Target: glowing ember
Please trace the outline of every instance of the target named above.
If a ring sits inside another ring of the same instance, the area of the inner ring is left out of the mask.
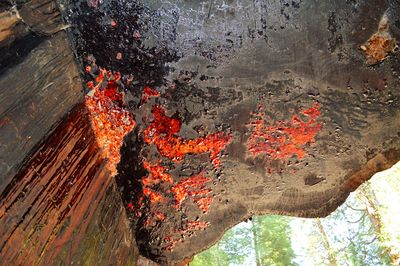
[[[211,161],[216,168],[218,168],[220,164],[220,159],[219,157],[221,152],[232,139],[231,135],[220,132],[206,135],[206,137],[186,140],[176,135],[180,130],[181,126],[181,122],[179,119],[166,116],[165,111],[161,106],[154,106],[152,112],[154,117],[154,121],[150,125],[144,132],[144,139],[147,144],[155,144],[160,154],[170,159],[175,162],[181,161],[186,154],[197,154],[209,152]]]
[[[167,243],[166,247],[164,247],[164,249],[169,251],[173,251],[173,250],[175,247],[178,241],[179,243],[180,239],[181,238],[174,238],[171,236],[167,236],[165,237],[164,238],[164,242]]]
[[[117,172],[116,167],[120,160],[120,149],[123,143],[123,137],[134,128],[135,122],[132,114],[123,109],[123,93],[118,91],[118,82],[122,76],[117,72],[113,72],[101,69],[99,75],[95,78],[95,82],[91,81],[86,84],[92,91],[85,98],[85,103],[90,115],[93,130],[99,145],[102,149],[103,156],[108,160],[107,166],[114,176]],[[91,66],[86,67],[86,71],[91,72]]]
[[[274,159],[288,159],[295,155],[300,159],[305,156],[304,145],[313,141],[316,134],[321,130],[322,126],[321,124],[316,122],[316,120],[320,115],[319,104],[317,103],[308,109],[299,112],[309,118],[307,123],[296,115],[293,115],[291,122],[278,121],[273,125],[267,125],[265,114],[260,106],[259,109],[248,126],[252,131],[251,135],[247,142],[247,147],[250,157],[255,157],[260,155],[264,155]]]
[[[165,214],[161,212],[157,211],[155,211],[151,213],[152,215],[147,218],[144,224],[146,228],[147,227],[148,228],[156,225],[156,222],[160,222],[164,221],[165,217]],[[153,218],[154,216],[154,220]]]
[[[127,204],[127,208],[134,213],[136,217],[140,217],[142,214],[141,210],[143,207],[143,197],[139,197],[138,201],[134,203],[132,202],[131,202]]]
[[[167,168],[158,164],[151,164],[146,161],[143,161],[143,165],[146,170],[149,171],[149,175],[146,179],[151,184],[156,184],[160,182],[160,181],[169,183],[173,183],[173,181],[171,175],[167,172],[168,170]]]
[[[147,86],[145,87],[144,87],[142,95],[141,104],[143,104],[147,102],[150,97],[159,97],[160,95],[161,94],[157,91]]]
[[[142,182],[143,194],[147,197],[149,198],[151,204],[153,204],[164,201],[164,199],[162,195],[151,190],[150,187],[160,183],[160,182],[173,183],[173,180],[171,176],[167,171],[168,171],[166,167],[156,164],[151,164],[146,161],[143,161],[143,165],[145,169],[149,172],[148,176],[142,177]]]
[[[173,192],[175,196],[176,204],[177,209],[185,199],[189,196],[193,197],[194,196],[203,196],[208,194],[212,191],[210,189],[206,189],[205,186],[206,183],[211,181],[211,178],[204,177],[202,173],[201,174],[183,179],[177,184],[171,188],[171,192]],[[207,211],[212,200],[206,200],[194,199],[199,208],[203,210],[203,211]]]
[[[153,187],[156,185],[164,183],[165,184],[172,184],[173,182],[172,176],[168,173],[168,169],[161,165],[157,164],[153,164],[143,160],[143,166],[148,172],[147,176],[142,177],[142,191],[144,196],[149,200],[150,204],[150,208],[147,214],[147,218],[145,223],[145,227],[149,227],[154,226],[156,221],[163,221],[165,218],[165,214],[155,209],[156,208],[155,204],[165,203],[165,198],[163,194],[165,195],[167,191],[161,187]],[[157,190],[158,192],[153,191]]]
[[[154,204],[158,202],[163,202],[164,200],[163,196],[162,195],[158,193],[153,191],[150,189],[146,187],[144,188],[143,189],[143,194],[149,198],[151,204]]]
[[[182,233],[186,233],[191,231],[195,231],[202,230],[208,227],[209,226],[209,222],[201,221],[188,221],[185,223],[185,227],[184,230],[179,231]]]
[[[147,213],[147,217],[145,221],[144,226],[148,228],[156,225],[156,221],[163,221],[165,218],[165,213],[160,211],[159,207],[166,205],[166,199],[173,195],[176,201],[175,208],[179,208],[185,199],[189,198],[193,198],[193,202],[204,212],[207,212],[213,199],[211,196],[208,196],[213,190],[206,188],[206,184],[213,179],[204,176],[203,173],[182,179],[179,183],[175,183],[167,168],[157,163],[150,163],[146,161],[143,161],[143,166],[148,172],[147,176],[141,177],[143,196],[148,199],[150,208]],[[190,223],[185,226],[185,230],[181,233],[192,230],[198,230],[194,223]],[[142,215],[131,202],[127,207],[130,210],[135,212],[137,216]],[[172,250],[174,244],[170,244],[179,240],[177,239],[169,244],[168,250]],[[201,225],[205,222],[195,222]],[[163,205],[155,205],[157,204],[165,204]],[[200,226],[199,228],[204,228]]]
[[[168,169],[159,162],[153,163],[143,160],[143,167],[148,171],[148,175],[141,178],[143,194],[150,203],[144,226],[148,228],[156,225],[158,221],[164,221],[166,213],[159,212],[160,208],[165,207],[168,203],[167,199],[173,196],[175,200],[175,209],[179,209],[186,199],[192,199],[192,202],[204,213],[208,211],[214,198],[209,194],[213,191],[205,185],[213,179],[208,177],[204,177],[203,173],[185,178],[175,183]],[[168,117],[164,109],[157,105],[152,108],[153,120],[143,133],[143,138],[146,144],[154,144],[161,155],[175,162],[179,162],[188,154],[192,154],[209,153],[210,161],[216,169],[220,166],[220,156],[222,151],[231,140],[231,135],[223,132],[218,132],[206,135],[205,137],[193,139],[184,139],[178,136],[182,123],[180,119],[173,117]],[[177,242],[183,242],[184,236],[190,237],[193,231],[200,230],[206,228],[209,224],[203,221],[190,221],[184,223],[182,229],[173,231],[174,235],[165,237],[163,242],[168,243],[164,249],[172,251]],[[144,87],[141,103],[146,103],[150,97],[159,97],[160,93],[148,87]]]
[[[142,177],[141,182],[144,202],[148,203],[146,212],[141,211],[143,201],[137,204],[133,203],[128,204],[127,208],[138,216],[144,218],[144,226],[149,229],[155,226],[166,219],[169,212],[165,210],[173,211],[175,206],[175,211],[181,207],[185,199],[189,199],[204,213],[208,211],[213,200],[211,195],[212,190],[206,187],[207,183],[213,180],[212,178],[206,177],[202,173],[182,179],[178,182],[174,180],[167,167],[161,164],[162,160],[155,162],[150,162],[143,159],[143,168],[149,173]],[[210,160],[214,167],[218,168],[220,164],[220,156],[222,151],[231,140],[231,135],[223,132],[218,132],[206,135],[205,137],[193,139],[184,139],[178,135],[180,131],[182,123],[180,119],[173,117],[168,117],[164,109],[157,105],[152,108],[153,120],[143,133],[144,142],[149,145],[154,144],[161,155],[169,159],[173,162],[179,162],[188,154],[192,154],[209,153]],[[164,239],[167,244],[166,250],[172,250],[176,243],[184,241],[182,235],[191,236],[193,231],[203,229],[208,226],[208,222],[198,221],[191,221],[183,223],[181,230],[173,230],[174,237],[167,237]],[[142,95],[141,104],[145,103],[152,97],[159,97],[161,93],[149,87],[144,87]],[[171,197],[176,201],[174,206],[170,204]],[[97,85],[91,84],[92,88]]]
[[[204,198],[199,198],[194,200],[198,206],[204,213],[208,212],[210,206],[213,200],[213,198],[211,197],[202,197]]]

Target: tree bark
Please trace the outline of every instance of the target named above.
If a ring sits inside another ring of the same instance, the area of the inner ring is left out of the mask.
[[[262,264],[260,258],[258,242],[257,229],[258,231],[258,222],[257,217],[253,217],[251,220],[252,224],[252,231],[253,237],[254,249],[256,257],[256,264],[257,266],[261,266]]]
[[[336,259],[334,250],[333,249],[330,244],[328,237],[322,224],[319,218],[316,218],[316,224],[318,228],[319,232],[322,237],[324,247],[326,250],[328,254],[328,258],[331,266],[337,266],[338,264]]]
[[[217,266],[221,265],[220,264],[219,257],[220,243],[221,242],[218,242],[217,247],[217,251],[218,251],[216,255]]]

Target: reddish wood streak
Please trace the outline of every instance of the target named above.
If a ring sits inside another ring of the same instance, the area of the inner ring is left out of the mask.
[[[142,104],[146,103],[149,99],[149,98],[154,97],[159,97],[160,95],[161,94],[157,91],[147,86],[145,86],[143,90],[141,101],[141,105]]]
[[[188,197],[193,197],[198,196],[202,197],[194,200],[200,209],[201,209],[205,212],[208,211],[209,205],[211,204],[212,198],[207,200],[204,196],[210,193],[212,189],[206,189],[205,187],[206,183],[211,181],[211,178],[205,177],[204,178],[203,173],[199,173],[201,174],[197,175],[182,179],[182,180],[171,188],[171,192],[174,194],[176,202],[176,208],[179,208],[183,201]]]
[[[207,212],[213,199],[211,196],[207,196],[213,191],[205,186],[205,185],[213,179],[206,177],[202,173],[185,178],[183,178],[180,182],[176,183],[168,172],[167,168],[159,163],[150,163],[146,161],[143,161],[143,166],[148,172],[147,176],[142,177],[142,189],[144,198],[143,198],[139,198],[138,204],[129,203],[127,207],[139,217],[142,215],[140,210],[143,206],[143,199],[148,199],[149,205],[149,209],[146,213],[146,219],[143,225],[148,228],[155,226],[157,222],[164,221],[166,214],[164,212],[168,207],[169,202],[166,201],[172,196],[175,200],[175,209],[178,209],[186,198],[192,198],[194,203],[204,212]],[[195,224],[204,225],[205,222],[199,222],[188,224],[186,230],[178,233],[183,234],[187,232],[205,228],[200,226],[195,227]],[[166,249],[172,250],[176,243],[172,245],[170,243]]]
[[[103,156],[108,159],[108,167],[114,176],[117,172],[116,167],[120,160],[120,149],[123,143],[123,137],[134,128],[135,122],[132,114],[123,108],[123,93],[119,91],[118,83],[121,77],[120,73],[108,71],[100,68],[100,73],[95,79],[96,84],[93,82],[88,82],[87,84],[90,89],[94,90],[93,96],[86,96],[85,100],[86,106],[90,113],[91,123],[98,142],[103,151]]]
[[[151,164],[147,161],[143,161],[143,165],[145,169],[149,171],[149,176],[148,174],[147,178],[142,179],[143,183],[144,186],[146,184],[144,183],[153,184],[158,184],[160,181],[169,183],[173,183],[173,181],[172,176],[168,173],[168,169],[165,167],[158,164]],[[145,183],[144,180],[148,180]]]
[[[194,200],[198,206],[204,213],[208,212],[210,206],[213,200],[213,197],[209,196],[207,197],[198,198]]]
[[[317,103],[305,110],[300,111],[300,114],[308,118],[308,121],[302,120],[298,115],[293,115],[290,122],[279,121],[272,125],[268,125],[265,114],[260,106],[258,112],[253,114],[253,118],[248,126],[251,131],[251,135],[247,142],[248,157],[256,157],[262,155],[266,156],[272,159],[279,159],[284,160],[296,156],[300,159],[304,158],[305,154],[304,147],[307,143],[311,143],[316,135],[322,128],[322,124],[315,121],[320,115],[319,104]]]
[[[0,224],[1,236],[0,257],[6,258],[3,263],[9,265],[34,265],[43,262],[52,264],[52,260],[57,256],[67,241],[78,241],[83,236],[89,221],[110,180],[110,173],[105,166],[105,161],[102,157],[94,135],[91,129],[88,114],[83,105],[79,105],[65,121],[59,125],[51,135],[47,137],[45,142],[40,145],[3,193],[0,202]],[[73,253],[73,248],[69,251]]]
[[[155,105],[152,111],[154,118],[153,122],[149,126],[144,132],[144,139],[147,144],[155,144],[160,154],[170,159],[175,162],[181,161],[186,154],[197,154],[209,152],[210,160],[217,169],[220,165],[220,153],[232,139],[231,135],[220,131],[215,133],[209,134],[204,138],[188,139],[184,139],[178,136],[182,123],[179,119],[166,116],[165,111],[161,106]]]
[[[214,198],[209,194],[213,191],[205,185],[213,179],[208,177],[204,177],[203,173],[184,178],[177,182],[174,181],[168,169],[159,162],[155,163],[150,163],[145,160],[143,163],[144,168],[148,171],[148,175],[143,177],[141,181],[144,197],[148,199],[150,210],[146,213],[147,217],[144,224],[145,228],[155,226],[157,221],[163,221],[167,215],[159,210],[169,209],[167,199],[173,198],[175,201],[175,210],[180,209],[185,199],[191,199],[203,213],[207,212]],[[143,133],[143,140],[149,145],[154,144],[161,155],[176,163],[182,160],[186,154],[194,154],[209,153],[210,160],[215,168],[219,168],[221,152],[232,139],[231,135],[220,131],[195,139],[184,139],[178,135],[180,131],[182,124],[181,120],[175,117],[168,117],[164,109],[158,105],[152,107],[153,120]],[[209,223],[201,221],[187,221],[180,230],[174,230],[172,236],[168,236],[163,240],[168,244],[164,248],[171,251],[177,243],[183,241],[182,235],[187,233],[206,228]],[[142,96],[142,103],[144,103],[151,97],[157,97],[160,95],[157,91],[145,86]],[[134,203],[127,206],[133,211],[138,212],[134,207]]]

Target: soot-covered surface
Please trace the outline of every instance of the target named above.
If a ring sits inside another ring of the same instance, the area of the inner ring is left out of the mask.
[[[141,253],[161,263],[180,260],[202,250],[216,241],[226,229],[254,214],[275,213],[307,217],[324,216],[341,204],[350,192],[375,172],[388,167],[399,159],[400,54],[396,47],[400,34],[400,6],[398,1],[300,1],[231,0],[197,1],[180,0],[168,1],[113,1],[89,0],[62,2],[64,19],[69,25],[70,39],[87,83],[87,103],[92,113],[93,125],[111,162],[118,163],[116,180]],[[117,151],[122,144],[121,157]]]

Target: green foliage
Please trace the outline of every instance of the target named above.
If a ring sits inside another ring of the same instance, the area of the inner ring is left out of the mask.
[[[227,261],[228,261],[228,255],[218,248],[218,245],[215,245],[203,252],[195,256],[193,260],[190,264],[192,266],[217,265],[228,265]]]
[[[340,207],[333,213],[323,220],[328,232],[330,232],[332,243],[336,248],[337,259],[345,265],[369,266],[370,265],[390,265],[388,257],[384,254],[383,250],[370,219],[366,211],[364,203],[363,205],[353,193],[348,199],[345,204]],[[341,228],[341,230],[337,230],[337,228]]]
[[[384,175],[380,173],[369,182],[350,195],[344,204],[328,217],[320,219],[322,226],[318,229],[314,219],[304,219],[281,216],[263,216],[253,217],[251,222],[242,223],[226,232],[223,238],[214,246],[196,256],[190,266],[225,266],[242,265],[246,266],[261,265],[265,266],[314,265],[328,265],[335,264],[349,266],[366,266],[375,265],[379,266],[398,265],[395,261],[400,253],[400,232],[398,224],[400,217],[400,209],[398,205],[400,201],[400,163],[399,163]],[[324,230],[325,244],[329,241],[329,246],[324,245],[320,230]],[[334,261],[330,260],[328,254],[334,254]],[[372,203],[368,210],[368,200]],[[370,213],[372,204],[374,212]],[[362,200],[361,194],[366,195]]]
[[[244,226],[236,226],[226,232],[221,240],[216,244],[207,250],[195,256],[193,260],[190,264],[192,266],[196,266],[215,265],[219,266],[238,265],[243,265],[245,259],[252,250],[251,241],[250,230]]]
[[[214,246],[196,256],[190,264],[191,266],[232,265],[247,265],[248,263],[255,264],[254,241],[252,226],[256,226],[257,228],[258,248],[262,265],[280,266],[297,265],[292,262],[295,255],[291,247],[289,218],[281,216],[261,216],[254,219],[255,223],[244,223],[227,231],[222,239]]]
[[[280,216],[272,215],[274,216],[263,216],[257,217],[258,229],[259,229],[257,234],[259,239],[258,243],[259,243],[260,258],[263,265],[277,266],[281,266],[296,265],[293,261],[295,255],[293,250],[291,246],[291,241],[290,237],[291,233],[291,230],[288,217]]]
[[[248,254],[252,252],[252,248],[251,243],[252,243],[250,235],[250,228],[244,227],[235,227],[228,231],[226,233],[220,242],[220,248],[224,253],[228,255],[228,264],[241,265],[244,261]]]

